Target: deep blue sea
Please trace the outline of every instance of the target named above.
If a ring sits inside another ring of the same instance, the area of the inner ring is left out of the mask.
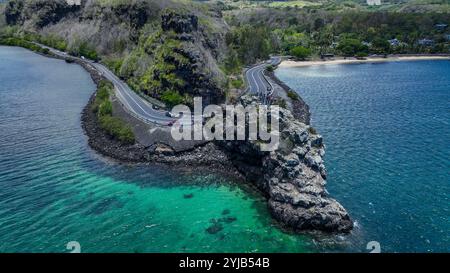
[[[281,68],[276,71],[277,76],[298,92],[311,107],[312,123],[324,137],[327,148],[325,162],[329,172],[328,189],[332,196],[341,202],[358,224],[354,236],[360,244],[365,241],[378,241],[385,252],[450,252],[450,61],[436,61],[388,62],[383,63],[344,65],[327,65],[298,68]]]

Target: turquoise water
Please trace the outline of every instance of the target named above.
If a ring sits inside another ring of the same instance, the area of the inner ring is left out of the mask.
[[[40,56],[20,48],[0,47],[0,252],[68,252],[65,245],[70,241],[79,241],[82,252],[302,252],[315,250],[312,240],[304,236],[283,233],[272,220],[260,195],[252,190],[211,174],[181,174],[170,168],[141,165],[136,166],[122,165],[105,159],[90,150],[80,125],[80,115],[95,87],[89,76],[80,66]]]
[[[324,137],[327,148],[325,162],[329,172],[328,191],[343,204],[357,223],[357,230],[346,240],[353,241],[348,250],[363,250],[367,241],[378,241],[381,245],[381,251],[394,252],[450,252],[450,79],[450,61],[416,61],[369,64],[320,66],[304,68],[282,68],[277,70],[277,75],[300,94],[311,107],[313,124]]]

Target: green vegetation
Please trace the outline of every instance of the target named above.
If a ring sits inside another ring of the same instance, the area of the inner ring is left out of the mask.
[[[244,84],[243,80],[239,77],[240,78],[235,78],[230,81],[232,87],[236,89],[242,88],[244,85]]]
[[[226,5],[227,9],[247,9],[259,7],[274,8],[283,10],[288,9],[305,9],[313,11],[317,10],[338,11],[345,11],[349,10],[360,11],[364,11],[409,12],[450,12],[450,3],[446,0],[390,0],[382,1],[382,6],[371,6],[367,5],[366,0],[220,0]]]
[[[274,45],[272,43],[270,30],[265,27],[248,25],[245,25],[241,27],[234,27],[231,31],[226,34],[225,40],[231,52],[230,55],[231,60],[228,60],[229,71],[235,71],[239,70],[239,64],[244,64],[245,65],[252,64],[259,60],[264,60],[268,58],[270,53],[273,52]]]
[[[120,58],[104,58],[103,61],[109,69],[115,73],[117,75],[121,74],[120,73],[121,68],[123,64],[124,60]]]
[[[34,43],[38,43],[63,51],[69,51],[69,53],[75,56],[83,56],[89,59],[96,61],[100,59],[99,56],[95,50],[85,42],[76,42],[69,48],[65,40],[61,38],[54,35],[41,35],[25,31],[21,32],[14,28],[4,28],[0,33],[0,39],[2,40],[2,44],[6,45],[15,46],[20,46],[38,52],[44,53],[48,53],[48,49],[42,48]]]
[[[161,97],[162,100],[170,107],[171,107],[175,106],[184,102],[184,98],[183,97],[179,92],[171,90],[168,90],[164,91]]]
[[[222,68],[227,75],[238,74],[240,74],[242,71],[242,62],[237,54],[236,50],[235,49],[231,49],[227,57],[224,61],[223,68]]]
[[[289,90],[287,93],[287,95],[290,99],[295,100],[299,100],[299,96],[296,92]]]
[[[123,143],[130,144],[135,143],[135,138],[132,130],[130,126],[124,123],[120,118],[112,116],[112,104],[110,100],[110,94],[113,89],[113,85],[109,82],[105,81],[101,81],[98,86],[98,88],[95,100],[92,106],[92,111],[97,114],[100,126],[107,134]]]
[[[438,28],[438,24],[450,25],[450,13],[444,8],[442,12],[409,12],[399,9],[394,13],[382,6],[359,9],[360,3],[339,1],[336,5],[326,4],[324,0],[324,5],[320,6],[297,8],[288,8],[232,9],[225,12],[225,18],[233,29],[227,40],[228,44],[239,53],[238,58],[231,63],[235,64],[252,62],[256,59],[262,59],[267,56],[267,52],[293,56],[299,59],[304,59],[310,56],[317,58],[325,54],[362,57],[372,54],[407,54],[430,53],[450,53],[449,26]],[[422,39],[427,39],[433,41],[425,45],[418,43]],[[436,0],[436,5],[442,7],[446,6],[443,1]],[[389,42],[396,38],[398,42]],[[251,31],[252,27],[258,31]],[[432,1],[423,1],[428,3]]]
[[[311,50],[302,46],[295,46],[297,47],[293,47],[290,51],[290,55],[291,55],[298,59],[303,60],[304,60],[311,55]]]
[[[362,44],[361,40],[350,38],[346,38],[348,39],[343,39],[339,44],[337,48],[337,50],[343,54],[345,56],[353,56],[365,54],[365,56],[367,56],[368,48],[369,50],[368,46]]]
[[[186,77],[181,77],[179,71],[189,65],[189,60],[183,53],[181,42],[176,37],[172,32],[164,33],[160,31],[147,39],[143,45],[143,51],[152,56],[154,64],[148,68],[140,79],[139,88],[149,95],[160,98],[165,103],[169,106],[173,106],[184,102],[187,103],[180,91],[186,90],[189,79]]]
[[[19,38],[9,37],[10,38],[1,37],[0,35],[0,45],[15,46],[23,47],[38,53],[47,54],[50,52],[47,48],[43,48],[37,45],[23,39]]]
[[[159,29],[148,35],[143,34],[137,47],[130,55],[120,62],[120,70],[116,66],[115,70],[118,70],[121,77],[125,78],[132,88],[148,96],[159,99],[169,107],[183,103],[189,105],[192,101],[193,86],[189,83],[193,80],[195,71],[191,67],[191,60],[188,52],[185,51],[183,43],[179,38],[177,34],[171,31],[163,31]],[[151,61],[151,65],[142,70],[139,69],[139,63],[143,60],[147,60]]]
[[[383,1],[383,5],[370,7],[362,0],[281,0],[277,1],[241,0],[201,1],[179,0],[174,1],[142,0],[137,1],[115,0],[104,0],[88,1],[88,5],[77,7],[67,7],[63,2],[46,0],[10,0],[0,12],[0,30],[3,43],[22,45],[37,50],[43,50],[28,42],[34,41],[80,56],[95,60],[101,60],[133,89],[142,96],[162,101],[169,107],[178,103],[191,104],[193,96],[202,96],[218,103],[230,89],[240,89],[243,85],[241,76],[244,67],[269,58],[270,54],[290,55],[301,60],[335,55],[362,58],[370,54],[433,53],[450,53],[449,27],[438,28],[438,24],[450,24],[450,12],[448,0],[401,0]],[[428,43],[418,43],[422,39],[427,39]],[[219,14],[227,21],[226,25]],[[108,111],[105,104],[102,110]]]
[[[78,56],[82,56],[88,59],[92,60],[97,61],[100,59],[98,54],[95,49],[86,42],[84,41],[77,41],[74,45],[69,48],[69,52],[71,55]]]
[[[310,134],[317,135],[318,133],[316,129],[314,127],[310,126],[309,128],[308,126],[308,130]]]
[[[287,104],[285,100],[279,97],[278,97],[274,103],[274,105],[277,105],[282,108],[287,109]]]
[[[265,1],[267,6],[275,8],[298,8],[310,6],[319,6],[322,4],[319,2],[309,1],[293,0],[291,1]]]
[[[132,144],[135,142],[135,138],[133,133],[129,125],[127,125],[121,120],[119,118],[108,115],[104,115],[106,116],[100,116],[99,119],[101,128],[106,131],[109,135],[117,139],[123,143],[128,144]]]
[[[36,41],[40,43],[50,47],[55,48],[61,51],[66,51],[67,49],[67,43],[62,39],[54,35],[43,36],[35,35],[29,35],[28,39],[27,37],[26,39],[30,41]]]
[[[371,48],[374,53],[379,54],[384,54],[388,52],[391,52],[391,47],[390,43],[386,40],[379,37],[372,39],[372,44]]]
[[[358,59],[365,59],[366,56],[367,58],[368,54],[365,52],[359,52],[355,54],[355,57]]]

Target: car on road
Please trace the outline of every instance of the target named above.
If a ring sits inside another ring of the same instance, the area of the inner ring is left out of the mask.
[[[166,117],[177,118],[181,118],[183,116],[182,113],[178,114],[175,114],[169,111],[168,111],[165,113]]]

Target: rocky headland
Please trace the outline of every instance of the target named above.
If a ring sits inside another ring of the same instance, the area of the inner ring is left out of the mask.
[[[173,90],[180,90],[179,94],[187,104],[193,96],[200,96],[208,103],[221,103],[224,98],[225,76],[219,65],[225,57],[227,49],[224,41],[227,27],[217,10],[211,9],[204,13],[193,11],[173,12],[179,9],[176,3],[167,4],[171,9],[159,6],[161,2],[139,1],[130,5],[116,5],[110,6],[100,2],[90,2],[80,7],[67,7],[64,1],[51,2],[42,0],[38,5],[33,1],[14,0],[6,8],[6,20],[9,25],[20,25],[24,31],[42,34],[54,34],[64,37],[69,52],[76,49],[93,53],[85,48],[90,44],[80,46],[75,43],[79,38],[94,42],[96,51],[107,60],[113,60],[110,50],[116,46],[122,48],[120,66],[110,65],[112,71],[138,91],[154,98],[173,97]],[[292,106],[293,111],[280,109],[280,148],[271,152],[262,151],[259,141],[200,141],[180,144],[170,140],[170,128],[144,123],[128,113],[112,93],[110,98],[112,105],[112,114],[130,125],[136,138],[135,143],[127,144],[119,141],[101,129],[99,117],[93,110],[94,94],[83,111],[81,121],[91,147],[103,155],[128,163],[151,163],[171,164],[192,170],[201,168],[234,176],[256,186],[267,199],[269,208],[274,218],[285,227],[298,231],[350,232],[353,225],[348,213],[337,201],[329,197],[325,189],[327,173],[322,158],[325,152],[323,140],[309,124],[310,117],[308,105],[301,98]],[[95,83],[99,84],[104,77],[90,65],[67,56],[66,61],[79,63],[90,73]],[[238,100],[242,105],[259,104],[258,99],[250,95],[244,95]],[[272,75],[272,80],[282,88],[287,88]],[[61,10],[58,16],[52,17],[47,14]],[[30,15],[38,10],[35,17]]]
[[[138,142],[134,144],[124,144],[111,137],[99,128],[97,115],[90,110],[94,99],[94,95],[84,110],[82,116],[83,127],[89,139],[89,145],[95,150],[106,156],[125,162],[138,163],[146,163],[150,162],[174,165],[183,169],[200,168],[222,173],[252,184],[258,188],[267,199],[269,208],[274,218],[278,220],[284,227],[298,231],[348,232],[353,228],[353,224],[346,210],[335,200],[329,197],[325,189],[327,173],[322,157],[325,153],[325,147],[322,137],[316,133],[312,127],[296,119],[289,110],[281,108],[280,113],[280,148],[272,152],[262,151],[258,142],[254,141],[221,141],[203,142],[193,145],[188,149],[179,151],[164,143],[158,143],[148,146],[142,144]],[[120,104],[114,103],[114,110],[115,114],[127,119],[135,131],[147,126],[123,110]],[[239,100],[244,106],[259,103],[256,97],[245,95]]]

